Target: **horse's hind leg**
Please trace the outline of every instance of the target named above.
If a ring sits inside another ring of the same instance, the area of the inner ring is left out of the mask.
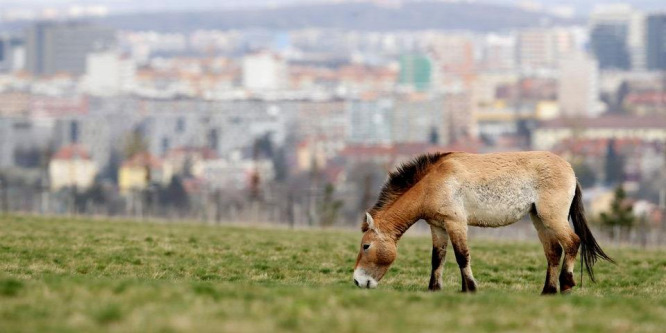
[[[431,275],[428,289],[432,291],[441,290],[442,286],[442,275],[448,243],[448,235],[445,229],[431,224],[430,226],[431,230],[433,246],[432,251],[432,257],[431,261],[432,267]]]
[[[467,227],[466,222],[462,222],[447,221],[446,226],[446,230],[448,233],[455,254],[456,260],[460,269],[462,278],[462,292],[472,292],[476,291],[476,283],[471,270],[470,257],[469,250],[467,244]]]
[[[561,204],[545,205],[541,205],[537,204],[536,209],[538,213],[538,217],[548,234],[560,244],[564,251],[564,258],[559,278],[560,288],[561,293],[568,293],[575,285],[573,274],[574,266],[580,243],[580,239],[568,223],[568,209],[561,209],[561,207],[569,207],[571,198],[559,200]]]
[[[542,291],[542,295],[549,294],[553,294],[557,293],[557,272],[562,254],[562,247],[556,239],[545,226],[543,222],[535,212],[531,212],[530,216],[538,234],[538,236],[543,246],[548,265],[547,268],[545,283]]]
[[[575,286],[574,275],[573,276],[576,258],[580,244],[580,238],[575,234],[574,230],[570,227],[567,219],[563,219],[554,229],[557,238],[564,249],[564,258],[559,278],[561,293],[567,293]]]

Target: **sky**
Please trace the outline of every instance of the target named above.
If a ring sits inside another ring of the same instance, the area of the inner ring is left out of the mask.
[[[0,0],[0,7],[37,8],[49,7],[54,8],[64,8],[76,5],[102,5],[108,7],[112,12],[129,12],[195,10],[200,10],[218,8],[222,9],[267,7],[303,3],[332,2],[337,0],[239,0],[162,0],[158,1],[152,0]],[[574,6],[577,13],[586,14],[597,4],[618,2],[620,0],[477,0],[477,2],[487,2],[505,4],[513,4],[531,2],[546,4],[550,6],[561,5]],[[639,9],[648,10],[661,10],[666,11],[666,0],[629,0],[624,2],[630,3]]]

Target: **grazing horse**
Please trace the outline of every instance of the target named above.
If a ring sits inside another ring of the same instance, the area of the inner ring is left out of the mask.
[[[479,154],[455,152],[422,155],[391,173],[374,207],[368,212],[362,225],[363,236],[353,275],[355,284],[362,288],[375,288],[397,256],[397,243],[406,230],[421,218],[430,225],[432,237],[432,267],[429,290],[440,290],[442,285],[442,271],[449,238],[462,276],[462,292],[475,292],[477,285],[472,273],[467,238],[467,226],[498,227],[510,225],[529,213],[543,247],[548,264],[543,294],[557,293],[557,270],[563,252],[564,258],[559,278],[560,291],[565,294],[575,285],[573,272],[578,248],[582,246],[581,255],[590,276],[594,282],[593,267],[598,258],[612,261],[599,246],[588,227],[584,214],[580,186],[569,163],[551,152],[522,152]],[[569,216],[573,223],[573,231],[568,222]]]

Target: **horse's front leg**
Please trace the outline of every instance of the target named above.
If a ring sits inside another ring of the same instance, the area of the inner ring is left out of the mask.
[[[455,256],[461,272],[462,282],[462,292],[476,292],[476,282],[473,276],[470,261],[470,255],[467,243],[467,226],[466,222],[452,221],[447,221],[445,226],[451,241]]]
[[[429,290],[434,291],[442,289],[442,275],[448,243],[448,235],[445,229],[432,224],[430,225],[433,245],[431,263],[432,267],[430,280],[428,288]]]

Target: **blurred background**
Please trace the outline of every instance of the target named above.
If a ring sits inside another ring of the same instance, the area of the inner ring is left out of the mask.
[[[197,220],[209,223],[273,223],[288,226],[358,227],[363,212],[372,206],[389,170],[420,153],[435,151],[493,152],[523,150],[550,150],[570,160],[581,182],[590,218],[609,240],[657,246],[665,241],[666,163],[666,4],[661,0],[641,0],[613,3],[606,1],[517,1],[301,0],[191,1],[105,0],[0,0],[0,212],[130,217],[140,219]],[[531,224],[493,234],[510,238],[533,232]]]

